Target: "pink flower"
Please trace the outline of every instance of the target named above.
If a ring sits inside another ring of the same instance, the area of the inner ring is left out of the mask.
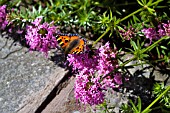
[[[53,24],[53,22],[49,23],[51,24],[45,23],[41,24],[40,21],[41,23],[42,18],[38,18],[33,22],[31,23],[34,25],[31,25],[27,26],[27,34],[25,36],[27,43],[30,47],[30,50],[35,50],[43,52],[46,56],[48,53],[47,53],[51,48],[55,48],[57,46],[57,42],[55,37],[54,35],[56,32],[56,28]]]
[[[169,23],[162,23],[164,30],[164,31],[166,35],[166,36],[170,36],[170,21],[167,22]]]
[[[2,29],[3,31],[8,23],[9,22],[5,19],[7,19],[6,16],[7,16],[6,9],[6,5],[2,5],[4,6],[0,6],[0,31]]]
[[[166,35],[166,33],[164,29],[163,29],[161,24],[159,25],[158,26],[158,33],[160,37],[162,37]]]
[[[119,74],[115,73],[114,74],[110,74],[112,71],[118,67],[118,63],[116,59],[116,52],[112,51],[112,50],[109,45],[111,44],[107,43],[103,46],[101,46],[98,50],[92,51],[95,53],[92,55],[87,51],[86,53],[82,54],[69,54],[67,58],[68,62],[69,60],[69,65],[72,66],[73,71],[76,73],[75,90],[75,95],[76,99],[80,100],[82,103],[87,104],[94,105],[103,103],[105,94],[103,90],[107,90],[107,88],[114,88],[121,84],[121,77],[122,77],[120,73]]]
[[[76,99],[78,99],[84,104],[91,104],[89,105],[101,104],[104,100],[104,94],[101,89],[101,83],[99,82],[100,78],[96,78],[92,76],[88,75],[81,74],[76,76],[75,91],[74,90]]]
[[[135,30],[136,29],[132,28],[132,25],[129,29],[125,28],[124,29],[126,30],[121,30],[119,31],[122,36],[125,40],[129,40],[134,37],[135,37]]]
[[[150,40],[150,44],[151,44],[153,39],[157,39],[155,40],[159,39],[158,35],[155,29],[153,28],[147,28],[149,29],[145,28],[142,30],[142,31],[146,37],[147,38]]]
[[[152,40],[157,40],[164,36],[170,36],[170,21],[166,22],[168,23],[163,23],[159,24],[157,28],[159,29],[156,31],[155,28],[144,28],[142,31],[146,37],[147,38],[150,40],[150,45],[152,42]]]
[[[114,62],[114,60],[111,59],[114,59],[116,57],[116,53],[112,52],[112,49],[108,46],[111,44],[107,43],[105,45],[100,47],[99,50],[99,55],[100,57],[98,59],[98,66],[95,68],[98,68],[99,75],[100,74],[104,76],[108,74],[116,68],[117,68],[117,63],[116,59]],[[115,65],[115,61],[116,61],[116,63]]]
[[[121,73],[116,73],[114,76],[114,80],[117,84],[121,85],[122,83],[122,78]]]

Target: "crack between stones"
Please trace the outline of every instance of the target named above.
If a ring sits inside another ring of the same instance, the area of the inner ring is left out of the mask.
[[[69,72],[65,74],[65,75],[62,79],[53,89],[46,98],[36,110],[35,113],[41,113],[47,106],[60,92],[60,91],[68,85],[68,82],[69,78],[67,77],[71,74],[70,70]]]

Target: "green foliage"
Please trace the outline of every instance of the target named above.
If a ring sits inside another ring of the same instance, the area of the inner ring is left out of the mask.
[[[144,47],[144,42],[143,42],[140,44],[139,40],[137,40],[137,44],[133,41],[131,40],[130,42],[133,49],[134,50],[130,49],[128,50],[130,50],[133,55],[134,53],[134,57],[138,60],[142,60],[146,58],[147,56],[148,58],[148,54],[143,53],[143,50],[144,52],[146,48],[142,48],[143,45]]]
[[[160,95],[161,94],[166,90],[166,89],[163,83],[160,84],[156,83],[155,82],[153,92],[156,96],[157,97],[161,96]],[[167,107],[168,108],[170,108],[170,91],[169,91],[164,95],[161,97],[163,98],[161,98],[159,103]]]
[[[96,109],[101,112],[98,113],[110,113],[106,102],[103,102],[103,103],[97,106]]]
[[[129,100],[129,101],[131,105],[125,104],[124,103],[121,107],[122,112],[125,113],[148,113],[152,110],[150,109],[146,110],[148,111],[142,112],[142,102],[139,96],[138,98],[137,105],[136,105],[131,101],[133,100]]]
[[[121,109],[122,112],[125,113],[132,113],[133,112],[131,106],[127,104],[122,104]]]
[[[166,0],[112,0],[51,0],[47,1],[43,0],[10,0],[12,1],[4,0],[0,0],[0,5],[7,4],[9,13],[8,20],[12,22],[14,26],[18,26],[23,29],[25,28],[27,24],[33,22],[38,16],[43,16],[44,22],[49,22],[53,21],[58,26],[66,28],[70,27],[75,29],[70,32],[78,33],[83,28],[85,33],[79,33],[84,36],[88,33],[93,35],[93,37],[86,37],[86,38],[94,40],[93,44],[93,48],[99,41],[106,42],[111,40],[118,48],[118,49],[127,54],[132,54],[133,58],[122,64],[120,68],[124,66],[131,61],[136,60],[150,64],[154,67],[158,63],[165,63],[165,67],[169,67],[170,49],[170,37],[168,36],[161,37],[159,40],[154,40],[152,44],[146,46],[147,39],[141,31],[144,28],[148,28],[148,27],[157,29],[157,27],[160,23],[165,21],[170,20],[169,16],[170,8],[170,0],[166,1]],[[165,107],[170,108],[170,97],[168,93],[160,97],[166,90],[163,84],[155,84],[153,93],[155,94],[157,98],[161,98],[160,103],[160,107],[163,104]],[[146,113],[151,111],[150,107],[144,111],[142,111],[141,100],[139,96],[137,105],[130,100],[130,105],[122,105],[122,110],[126,113]],[[131,27],[135,29],[133,38],[129,40],[125,39],[120,32],[120,30],[124,31],[124,32],[128,31]],[[108,112],[106,103],[100,104],[105,108],[104,112]],[[64,29],[59,29],[63,32],[67,32]]]

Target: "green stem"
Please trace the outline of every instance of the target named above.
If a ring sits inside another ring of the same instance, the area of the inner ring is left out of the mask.
[[[148,64],[144,62],[144,63],[133,64],[129,66],[135,67],[136,66],[140,66],[146,64]],[[134,59],[133,58],[133,60],[134,60]]]
[[[135,57],[132,58],[124,63],[119,66],[122,67],[124,66],[135,59],[137,58]]]
[[[104,33],[94,42],[92,47],[104,36],[106,35],[111,28],[109,26]],[[141,8],[136,11],[132,13],[120,20],[120,22],[123,21],[133,15],[143,10],[143,8]]]
[[[111,28],[109,26],[104,33],[93,43],[92,47],[94,47],[94,46],[102,37],[106,35]]]
[[[151,109],[154,110],[161,109],[163,107],[159,106]]]
[[[144,52],[149,51],[153,49],[158,43],[167,38],[167,36],[165,36],[163,37],[154,43],[150,46],[149,46],[140,53],[146,53]]]
[[[92,47],[94,47],[94,46],[102,37],[106,35],[111,28],[112,27],[108,27],[104,33],[93,43]],[[143,10],[143,8],[141,8],[136,11],[132,13],[120,20],[120,22],[123,21],[131,16],[132,16],[137,13]]]
[[[161,58],[163,59],[154,60],[154,62],[158,62],[165,61],[165,58]]]
[[[164,92],[160,95],[159,96],[159,97],[154,100],[146,109],[141,112],[142,113],[144,113],[148,111],[160,98],[170,90],[170,86],[168,86]]]
[[[143,7],[139,9],[125,17],[120,20],[120,22],[125,20],[131,16],[132,16],[137,13],[143,10]]]

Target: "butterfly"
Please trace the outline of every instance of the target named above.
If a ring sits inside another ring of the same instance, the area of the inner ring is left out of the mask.
[[[78,54],[84,52],[85,48],[86,40],[77,34],[65,34],[59,33],[58,35],[57,33],[56,39],[57,37],[57,41],[61,47],[64,51],[65,54]]]

